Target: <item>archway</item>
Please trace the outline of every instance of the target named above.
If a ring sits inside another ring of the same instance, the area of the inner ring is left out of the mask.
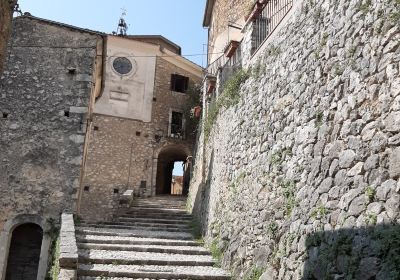
[[[39,225],[31,223],[27,223],[17,226],[13,231],[9,250],[9,254],[7,264],[5,280],[36,280],[38,274],[41,251],[43,236],[43,230]]]
[[[173,182],[173,171],[175,163],[180,162],[186,163],[189,153],[187,148],[179,145],[172,145],[166,147],[159,152],[158,157],[157,165],[156,188],[156,195],[172,195],[172,183],[178,181],[175,177]],[[185,172],[186,168],[184,164],[183,169],[183,175],[181,181],[182,183],[188,181],[188,179],[185,180],[184,176],[188,176],[189,172]],[[188,185],[183,183],[182,190],[183,195],[187,194]]]

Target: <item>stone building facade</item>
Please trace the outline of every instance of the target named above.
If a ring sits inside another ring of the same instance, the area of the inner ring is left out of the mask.
[[[189,204],[203,226],[207,242],[222,254],[221,265],[230,269],[238,279],[400,279],[399,243],[400,221],[400,106],[400,64],[399,1],[368,1],[327,0],[321,1],[299,0],[293,2],[292,9],[264,42],[259,51],[248,56],[247,68],[232,83],[228,93],[221,90],[219,98],[227,100],[214,115],[206,114],[194,162],[193,176],[190,187]],[[250,50],[247,39],[252,31],[251,24],[243,29],[242,51]],[[282,1],[268,1],[275,4]]]
[[[25,279],[43,279],[46,272],[49,237],[47,233],[58,220],[62,211],[73,212],[76,207],[76,201],[79,190],[86,126],[90,118],[90,104],[95,100],[96,78],[96,71],[101,70],[101,62],[96,59],[97,54],[102,54],[102,38],[101,34],[29,16],[21,16],[13,20],[13,31],[9,41],[4,71],[0,81],[0,264],[0,274],[4,277],[9,249],[14,247],[13,231],[19,232],[18,227],[27,227],[37,233],[35,226],[42,231],[43,242],[39,239],[40,264],[31,270],[18,270],[20,266],[30,262],[29,255],[20,255],[16,250],[10,252],[12,263],[7,270],[13,269],[14,277],[21,277]]]
[[[193,103],[192,98],[200,100],[198,93],[191,90],[195,85],[201,82],[202,68],[180,56],[180,48],[161,36],[130,36],[126,37],[108,36],[106,46],[104,88],[94,107],[93,121],[88,132],[88,151],[80,198],[79,215],[88,220],[99,220],[110,219],[119,206],[121,195],[128,190],[133,190],[135,196],[152,196],[158,194],[170,194],[173,163],[177,161],[184,161],[191,155],[195,136],[195,127],[190,126],[189,112]],[[119,58],[124,58],[133,67],[125,73],[121,74],[115,64]]]

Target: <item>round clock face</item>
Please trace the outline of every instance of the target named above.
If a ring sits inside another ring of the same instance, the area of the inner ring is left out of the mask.
[[[125,57],[117,57],[113,62],[113,67],[116,72],[122,75],[125,75],[131,72],[133,68],[131,61]]]

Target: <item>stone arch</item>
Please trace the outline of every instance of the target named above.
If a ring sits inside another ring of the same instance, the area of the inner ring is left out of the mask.
[[[171,192],[172,170],[173,170],[174,162],[179,161],[185,162],[191,154],[190,149],[186,145],[174,144],[170,144],[160,149],[157,154],[157,165],[156,178],[155,195],[170,194]],[[185,194],[185,187],[184,192]]]
[[[22,214],[23,215],[18,215],[10,219],[6,222],[2,231],[0,234],[0,279],[2,280],[17,279],[15,278],[10,278],[9,273],[7,276],[7,266],[10,254],[10,248],[12,249],[13,236],[15,232],[21,237],[26,230],[40,230],[41,232],[40,251],[37,268],[37,275],[35,279],[39,280],[43,280],[46,274],[48,258],[51,240],[51,237],[46,234],[48,227],[45,219],[38,215]],[[36,232],[36,238],[40,235]]]

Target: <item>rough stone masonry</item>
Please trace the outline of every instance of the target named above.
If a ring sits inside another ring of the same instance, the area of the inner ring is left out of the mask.
[[[0,206],[0,228],[3,229],[4,222],[22,214],[39,215],[45,219],[50,218],[58,220],[62,211],[73,211],[79,185],[87,114],[92,86],[92,75],[95,59],[97,42],[101,37],[94,33],[84,32],[64,26],[57,25],[27,16],[15,18],[13,26],[13,35],[8,50],[9,55],[3,75],[0,80]]]
[[[396,0],[337,0],[315,1],[296,1],[298,7],[260,56],[259,61],[251,64],[249,69],[250,77],[241,86],[239,104],[221,112],[207,141],[201,136],[196,156],[189,203],[205,229],[207,241],[223,253],[222,265],[230,268],[239,279],[262,274],[262,279],[400,279],[400,75],[400,2]]]

